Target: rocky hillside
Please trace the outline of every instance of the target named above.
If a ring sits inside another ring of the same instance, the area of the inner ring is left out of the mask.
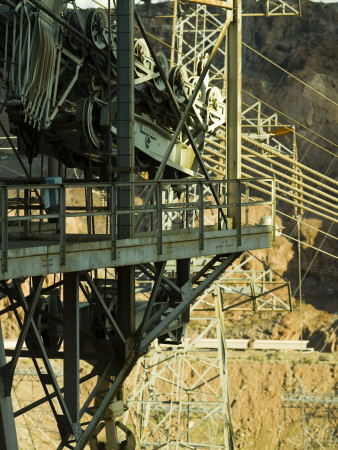
[[[320,399],[331,395],[337,387],[337,362],[331,361],[319,360],[313,355],[306,355],[304,361],[288,359],[271,354],[258,354],[250,356],[246,355],[245,360],[230,359],[228,366],[236,449],[257,450],[270,450],[275,449],[292,450],[308,448],[314,449],[319,448],[334,449],[336,436],[334,434],[336,416],[334,408],[330,414],[322,402],[312,406],[309,402],[304,404],[302,411],[300,403],[282,401],[287,398],[287,393],[291,392],[304,398],[309,397]],[[311,439],[306,432],[312,434]],[[319,446],[323,443],[324,447]]]
[[[337,153],[338,121],[338,83],[337,79],[338,65],[336,54],[338,43],[337,27],[338,19],[338,4],[328,4],[308,2],[302,2],[302,17],[250,18],[244,19],[243,34],[243,41],[312,87],[311,89],[280,70],[247,48],[244,49],[244,85],[245,89],[301,124],[306,126],[308,130],[296,123],[297,132],[329,151],[329,153],[298,136],[297,143],[299,160],[316,170],[335,179],[338,174]],[[337,310],[338,285],[336,280],[338,271],[337,260],[320,253],[316,257],[304,282],[303,297],[318,308]],[[302,227],[301,234],[304,242],[316,247],[321,246],[324,251],[337,255],[337,240],[328,237],[322,244],[323,236],[306,227]],[[337,236],[338,226],[319,221],[307,213],[303,219],[311,225]],[[304,273],[315,254],[313,250],[302,246],[302,268]],[[296,285],[297,281],[295,275],[297,265],[295,260],[291,260],[286,275]],[[288,234],[292,233],[295,223],[282,220]],[[331,100],[324,99],[316,90]],[[326,140],[322,139],[311,131],[323,136]],[[296,257],[297,251],[295,244],[293,249]],[[290,123],[289,119],[285,118],[285,123]],[[265,108],[266,113],[272,112]]]

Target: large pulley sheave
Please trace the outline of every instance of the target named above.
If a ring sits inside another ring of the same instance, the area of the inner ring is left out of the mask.
[[[90,10],[87,20],[86,29],[87,35],[92,41],[97,48],[101,50],[105,49],[108,45],[109,39],[109,20],[107,11],[101,8],[94,8]]]

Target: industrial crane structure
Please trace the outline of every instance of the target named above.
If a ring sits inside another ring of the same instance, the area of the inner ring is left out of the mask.
[[[118,0],[107,9],[80,10],[75,1],[55,0],[2,0],[0,8],[0,21],[5,36],[0,45],[1,71],[6,97],[3,107],[8,115],[9,129],[0,124],[4,134],[17,136],[17,146],[13,149],[24,172],[24,177],[0,179],[1,223],[1,317],[10,312],[15,316],[19,331],[15,350],[5,350],[0,328],[0,447],[7,450],[19,448],[14,418],[48,403],[60,433],[60,448],[83,449],[88,444],[95,448],[97,435],[105,422],[107,433],[107,449],[135,448],[135,439],[129,428],[117,419],[124,411],[123,384],[141,356],[146,354],[154,341],[172,346],[181,344],[189,318],[190,307],[244,251],[270,247],[276,233],[275,216],[276,185],[274,176],[242,175],[241,42],[242,19],[241,0],[191,2],[202,4],[205,12],[214,5],[222,7],[223,15],[204,52],[194,51],[190,68],[172,57],[170,64],[164,51],[157,52],[132,0]],[[45,395],[14,412],[10,393],[19,358],[31,358]],[[22,161],[23,154],[30,164],[42,155],[48,158],[48,178],[33,178]],[[260,122],[259,139],[263,157],[271,151],[271,126]],[[221,46],[224,54],[224,70],[216,73],[220,83],[211,84],[211,69]],[[140,286],[136,272],[152,284],[149,299],[141,301],[135,298]],[[283,2],[275,10],[268,1],[262,14],[299,14]],[[67,177],[67,168],[83,170],[83,178],[76,180]],[[85,223],[81,233],[69,233],[74,218]],[[63,377],[55,375],[52,360],[63,361]],[[257,217],[257,207],[269,208],[269,216]],[[183,45],[184,39],[175,28],[174,38]],[[143,37],[134,40],[135,24]],[[254,146],[255,138],[244,134],[249,144]],[[121,443],[117,433],[118,428],[125,434]],[[93,192],[100,193],[100,202],[94,201]],[[176,270],[166,271],[169,260]],[[221,369],[224,376],[224,357],[222,353]]]

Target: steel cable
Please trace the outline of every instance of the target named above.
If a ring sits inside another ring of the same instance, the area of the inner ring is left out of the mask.
[[[265,60],[296,80],[322,97],[330,102],[336,106],[338,106],[338,103],[337,103],[314,88],[294,75],[289,72],[270,59],[265,56],[261,53],[254,49],[246,43],[242,42],[243,47],[244,46]]]

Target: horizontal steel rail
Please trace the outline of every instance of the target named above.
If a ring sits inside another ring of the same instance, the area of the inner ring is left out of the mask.
[[[74,218],[90,218],[101,217],[109,223],[104,234],[96,235],[97,239],[108,240],[112,241],[112,255],[116,254],[116,249],[118,245],[117,234],[118,217],[124,215],[132,215],[136,217],[141,214],[145,217],[150,214],[153,218],[151,229],[145,227],[145,232],[135,226],[132,235],[142,236],[150,231],[157,236],[159,255],[162,251],[163,232],[181,233],[183,229],[199,229],[200,248],[203,249],[205,232],[212,229],[225,229],[229,226],[220,214],[214,214],[214,223],[206,225],[204,218],[208,211],[223,212],[226,217],[229,207],[236,207],[240,218],[243,206],[247,209],[264,205],[272,208],[272,230],[274,236],[275,212],[275,179],[265,177],[235,180],[217,179],[208,180],[200,179],[167,180],[155,181],[137,181],[132,183],[112,182],[67,182],[60,184],[24,183],[16,184],[12,183],[0,184],[1,214],[1,257],[2,272],[6,271],[11,230],[17,233],[23,228],[22,238],[26,236],[31,240],[42,238],[46,239],[48,235],[55,240],[59,240],[61,262],[65,265],[65,252],[67,237],[67,219]],[[152,203],[144,209],[142,204],[135,205],[127,211],[117,207],[115,202],[116,192],[122,187],[131,184],[136,188],[153,190]],[[85,204],[75,207],[69,203],[69,191],[91,189],[107,191],[107,197],[104,205],[89,208]],[[248,196],[241,193],[255,182],[262,182],[266,185],[270,184],[269,197],[268,201],[256,200],[250,201]],[[182,214],[182,227],[178,229],[166,227],[162,218],[173,213]],[[48,190],[58,194],[56,203],[47,211],[42,203],[44,194]],[[227,203],[226,186],[231,183],[237,184],[237,203]],[[206,196],[204,188],[212,185],[220,194],[221,204],[216,203],[212,196]],[[182,194],[174,201],[164,198],[169,187],[181,190]],[[247,220],[245,224],[239,223],[237,229],[239,246],[241,241],[242,226],[248,226]],[[24,198],[31,198],[32,194],[37,195],[36,203],[31,201],[29,206],[24,203]],[[185,219],[193,214],[198,215],[198,220],[190,221]],[[94,238],[96,236],[89,231],[81,235]],[[41,228],[48,223],[48,230]],[[50,229],[54,223],[54,230]],[[37,230],[33,232],[34,225]]]

